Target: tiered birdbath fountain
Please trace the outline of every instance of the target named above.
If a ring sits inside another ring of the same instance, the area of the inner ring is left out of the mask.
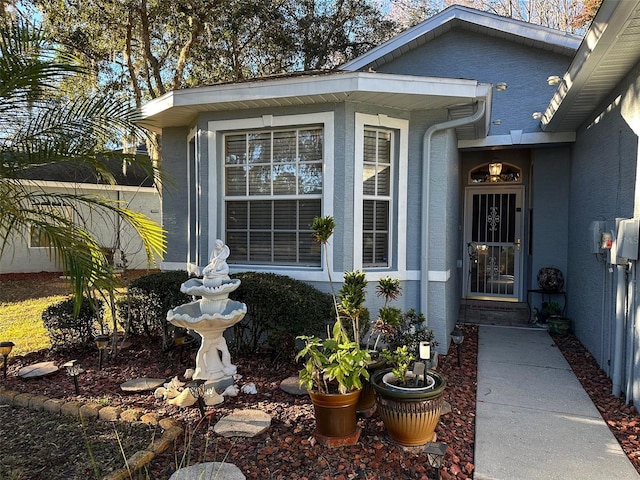
[[[189,295],[201,297],[197,300],[174,308],[167,313],[167,320],[174,325],[186,329],[195,330],[203,339],[196,358],[196,367],[192,379],[197,380],[204,380],[206,389],[215,388],[215,392],[222,392],[233,383],[233,377],[237,369],[231,362],[230,354],[223,334],[225,330],[243,319],[247,311],[245,304],[228,298],[229,294],[237,289],[241,282],[228,276],[229,270],[226,260],[229,255],[229,248],[220,240],[216,240],[216,246],[211,254],[210,263],[203,269],[203,279],[196,278],[190,279],[181,285],[181,291]]]

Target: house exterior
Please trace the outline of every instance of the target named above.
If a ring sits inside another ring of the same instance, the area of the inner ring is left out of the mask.
[[[313,72],[170,92],[143,107],[144,126],[162,134],[163,163],[176,187],[164,194],[163,221],[169,237],[164,269],[186,268],[197,273],[206,265],[216,238],[223,239],[232,250],[228,262],[234,271],[259,270],[289,275],[327,289],[327,268],[319,247],[312,242],[309,226],[315,215],[334,215],[337,226],[326,260],[334,280],[349,270],[362,269],[370,282],[369,307],[374,313],[380,305],[374,293],[375,280],[388,275],[402,280],[403,294],[397,306],[422,311],[444,351],[457,321],[461,300],[470,299],[525,303],[542,267],[554,266],[565,274],[566,315],[573,318],[575,332],[614,379],[614,388],[636,401],[639,342],[635,326],[636,298],[635,259],[618,260],[619,225],[625,232],[625,256],[638,247],[638,223],[614,220],[639,218],[636,184],[640,119],[640,2],[605,0],[585,38],[455,5],[332,72]],[[612,233],[614,252],[599,247],[604,233]]]
[[[72,172],[54,167],[30,171],[29,178],[22,179],[26,187],[38,191],[45,191],[52,194],[72,192],[79,195],[98,196],[121,202],[131,209],[144,214],[149,218],[161,225],[161,199],[153,179],[133,169],[123,172],[121,165],[114,164],[112,169],[116,183],[112,186],[97,178],[94,171],[77,169]],[[116,268],[139,269],[148,269],[147,255],[142,242],[131,226],[121,221],[113,214],[92,215],[88,212],[84,216],[87,226],[98,239]],[[58,272],[62,270],[47,245],[33,230],[21,236],[14,235],[0,258],[0,274],[17,273]],[[78,215],[67,208],[63,213],[67,215]]]

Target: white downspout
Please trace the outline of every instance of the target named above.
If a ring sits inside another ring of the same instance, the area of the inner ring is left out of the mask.
[[[431,148],[431,141],[434,134],[439,131],[458,127],[475,122],[481,118],[485,114],[486,106],[486,100],[479,100],[477,109],[475,113],[469,116],[432,125],[426,131],[423,137],[423,164],[422,185],[421,222],[423,233],[421,240],[421,288],[422,292],[421,297],[421,310],[427,319],[429,319],[428,303],[428,262],[429,256],[428,251],[430,231],[429,199],[430,193]]]
[[[625,400],[627,405],[633,404],[634,400],[633,381],[634,374],[635,334],[635,310],[634,306],[635,302],[636,274],[635,263],[630,263],[629,266],[630,271],[629,274],[630,279],[627,285],[627,306],[626,310],[627,326],[626,362],[626,391]]]

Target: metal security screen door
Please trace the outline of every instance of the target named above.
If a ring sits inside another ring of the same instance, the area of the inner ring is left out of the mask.
[[[465,244],[466,249],[465,260],[466,281],[465,286],[468,298],[497,298],[516,301],[519,297],[521,280],[522,214],[522,187],[495,188],[487,186],[476,188],[468,188],[466,193]]]

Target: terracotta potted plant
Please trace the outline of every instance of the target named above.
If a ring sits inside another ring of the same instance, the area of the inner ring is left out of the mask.
[[[426,444],[434,439],[434,432],[440,417],[444,390],[446,386],[446,382],[443,376],[433,370],[425,370],[423,363],[421,369],[413,368],[417,375],[413,375],[408,370],[413,357],[407,345],[383,351],[383,356],[391,367],[374,372],[370,381],[376,393],[377,410],[382,419],[389,436],[393,441],[406,446],[417,446]]]
[[[369,378],[367,366],[371,360],[368,349],[360,349],[359,336],[359,321],[364,311],[366,280],[363,272],[350,272],[345,275],[339,298],[335,295],[330,274],[329,281],[335,308],[336,319],[332,329],[325,340],[314,336],[301,336],[297,338],[303,341],[305,346],[297,353],[296,360],[305,359],[304,366],[299,373],[300,385],[307,389],[313,404],[316,420],[316,438],[331,446],[355,444],[360,436],[357,426],[356,408],[363,380]],[[325,247],[334,229],[335,225],[332,217],[316,217],[313,222],[314,238]],[[351,327],[351,338],[347,333],[343,324],[348,322]]]

